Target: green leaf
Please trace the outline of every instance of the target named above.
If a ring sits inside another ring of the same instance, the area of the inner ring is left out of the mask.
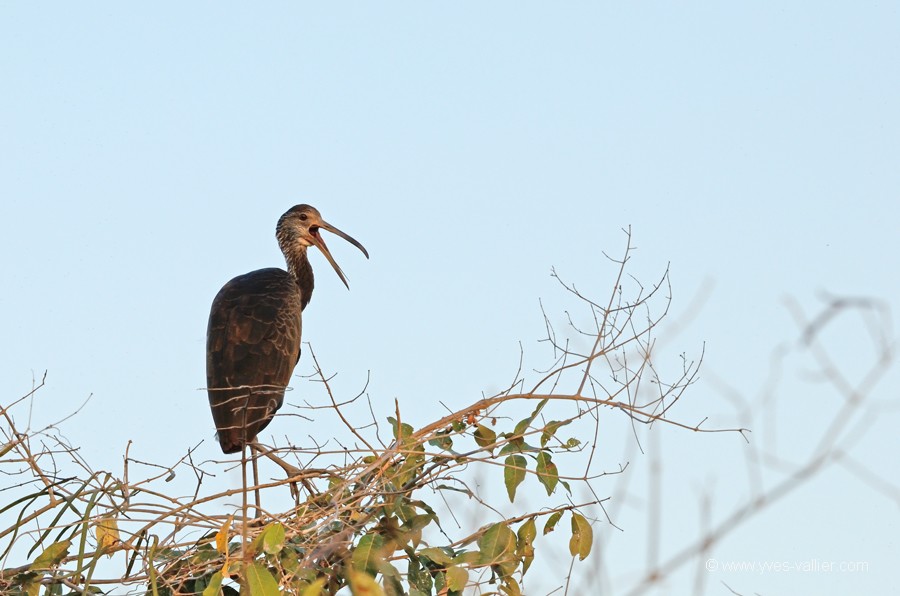
[[[371,575],[376,574],[383,559],[384,537],[378,534],[367,534],[359,540],[357,547],[353,550],[352,561],[353,568],[359,571],[363,571]]]
[[[533,421],[546,404],[548,402],[548,398],[543,398],[538,404],[532,414],[528,417],[520,421],[516,426],[513,433],[515,436],[519,436],[525,433]]]
[[[326,583],[326,578],[319,578],[303,589],[301,596],[321,596],[324,587]]]
[[[493,430],[478,423],[474,432],[474,437],[477,444],[481,447],[487,447],[496,443],[497,434]]]
[[[461,567],[453,565],[447,568],[446,573],[447,581],[447,585],[450,591],[456,592],[460,592],[467,586],[469,574],[467,570]]]
[[[510,502],[514,502],[517,487],[523,482],[526,476],[526,471],[527,461],[525,457],[521,455],[510,455],[505,459],[504,479]]]
[[[532,544],[536,537],[536,525],[535,518],[531,516],[525,523],[521,524],[517,532],[518,544],[519,547]]]
[[[446,594],[447,592],[446,588],[447,582],[445,570],[432,570],[432,573],[434,581],[434,589],[437,594]]]
[[[516,541],[516,535],[503,523],[496,523],[488,528],[484,534],[477,540],[481,555],[480,564],[497,566],[503,576],[511,574],[515,569],[518,562],[515,557]]]
[[[499,587],[500,591],[506,596],[522,596],[521,588],[517,582],[511,577],[505,577],[502,583]]]
[[[375,581],[374,577],[365,572],[350,570],[348,576],[351,592],[353,596],[385,596],[382,587]]]
[[[479,551],[466,551],[456,555],[452,560],[453,565],[477,565],[481,559],[482,555]]]
[[[57,565],[68,555],[68,550],[71,545],[71,540],[64,540],[52,544],[43,551],[28,568],[32,570],[48,569]]]
[[[264,552],[267,554],[278,554],[282,549],[284,545],[285,535],[285,527],[279,522],[273,522],[265,527],[252,543],[251,548],[255,553]]]
[[[305,567],[297,570],[293,575],[293,579],[297,580],[305,585],[304,587],[309,585],[320,579],[316,569]],[[320,578],[324,580],[328,578]]]
[[[398,431],[398,422],[396,418],[392,417],[388,417],[388,420],[392,427],[393,433],[395,439],[404,439],[409,437],[413,434],[414,430],[412,426],[406,423],[400,423],[399,434]]]
[[[548,495],[552,494],[559,480],[557,466],[552,462],[552,458],[549,452],[545,451],[541,451],[537,457],[537,463],[536,470],[540,481],[545,487]]]
[[[38,578],[29,578],[28,580],[24,581],[20,584],[20,590],[12,593],[18,596],[39,596],[41,584]]]
[[[300,565],[298,554],[292,547],[281,551],[279,556],[282,569],[288,574],[296,575],[298,573]]]
[[[258,563],[252,562],[245,568],[247,585],[251,596],[281,596],[278,587],[278,583],[269,571],[265,567]]]
[[[563,446],[566,449],[573,449],[578,447],[581,445],[581,441],[576,438],[569,438]]]
[[[528,444],[521,436],[517,437],[510,433],[504,433],[500,436],[507,440],[505,446],[504,444],[499,453],[501,455],[505,455],[511,453],[526,453],[539,451],[538,449]]]
[[[221,558],[221,554],[209,544],[205,544],[193,550],[193,553],[188,556],[189,564],[200,564],[219,559]]]
[[[453,442],[449,435],[448,431],[441,431],[436,434],[434,439],[429,440],[429,444],[442,450],[448,451],[452,451]]]
[[[379,567],[379,571],[382,576],[382,582],[384,591],[386,596],[404,596],[404,592],[402,580],[402,576],[399,571],[391,564],[387,562],[383,562]]]
[[[104,516],[97,521],[94,529],[98,550],[105,552],[119,543],[120,539],[116,518],[111,516]]]
[[[419,500],[410,500],[410,504],[415,507],[424,511],[429,514],[433,516],[434,520],[439,523],[438,518],[433,508],[427,503],[423,501]]]
[[[517,545],[516,554],[522,561],[522,575],[524,576],[534,559],[534,551],[533,542],[536,537],[536,523],[533,516],[520,526],[517,532]]]
[[[440,566],[445,567],[452,563],[452,556],[445,551],[444,549],[436,547],[430,547],[421,550],[416,553],[420,556],[423,556],[427,558],[432,562]]]
[[[436,519],[433,514],[418,514],[410,518],[407,522],[403,524],[402,529],[406,531],[417,531],[426,527]]]
[[[410,557],[407,572],[407,578],[408,582],[412,588],[414,587],[426,595],[430,594],[433,586],[433,582],[431,574],[427,570],[423,569],[418,557]],[[412,595],[412,589],[410,593]]]
[[[0,459],[4,456],[15,447],[17,443],[15,441],[11,441],[3,446],[0,450]]]
[[[591,550],[593,538],[592,528],[588,522],[581,514],[573,512],[571,523],[572,535],[570,539],[569,546],[570,553],[573,557],[579,555],[579,560],[583,560],[587,557]]]
[[[408,499],[404,498],[397,498],[394,504],[393,509],[399,519],[408,523],[411,519],[417,515],[415,508],[410,504]]]
[[[542,447],[545,447],[552,437],[553,438],[557,430],[561,427],[569,424],[572,420],[567,420],[565,421],[551,421],[545,426],[542,433],[540,442]]]
[[[209,583],[203,591],[201,596],[219,596],[222,582],[223,578],[221,571],[217,571],[212,576]]]
[[[482,557],[482,564],[492,564],[497,561],[503,560],[515,551],[516,543],[516,537],[505,523],[496,523],[491,526],[479,537],[477,541]]]
[[[34,581],[39,581],[43,574],[34,571],[24,571],[19,573],[15,573],[12,577],[12,583],[24,586]]]
[[[399,542],[406,544],[411,542],[414,548],[418,545],[421,540],[421,534],[423,529],[436,520],[435,516],[431,514],[415,514],[406,522],[402,525],[397,536],[394,538]],[[414,509],[410,508],[408,509],[414,512]]]
[[[548,519],[544,527],[543,535],[547,535],[554,530],[563,513],[562,511],[556,511],[548,517]]]
[[[398,468],[396,468],[396,483],[401,486],[412,480],[425,462],[424,447],[420,444],[410,442],[410,444],[403,447],[406,456]]]

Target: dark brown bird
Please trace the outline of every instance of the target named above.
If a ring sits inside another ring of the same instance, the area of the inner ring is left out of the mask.
[[[366,249],[353,238],[325,222],[315,208],[305,204],[292,207],[280,218],[276,227],[276,237],[287,262],[287,271],[277,268],[260,269],[234,278],[221,289],[212,303],[207,336],[207,385],[209,401],[221,449],[226,453],[238,453],[267,426],[283,403],[284,393],[301,353],[301,313],[310,301],[314,286],[313,272],[307,257],[307,248],[314,245],[321,251],[348,288],[347,280],[320,235],[320,229],[332,232],[356,246],[368,257]]]

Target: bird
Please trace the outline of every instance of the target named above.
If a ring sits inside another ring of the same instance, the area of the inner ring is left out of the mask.
[[[349,285],[343,272],[332,256],[320,232],[326,230],[357,246],[368,259],[369,253],[358,241],[323,220],[318,210],[305,203],[291,208],[280,217],[276,226],[276,239],[285,258],[287,269],[264,268],[235,277],[224,285],[213,300],[208,321],[206,360],[208,397],[219,445],[225,454],[242,452],[245,447],[254,443],[258,434],[267,427],[283,403],[285,392],[301,353],[302,312],[310,302],[314,286],[313,272],[306,250],[313,245],[320,250],[348,289]]]

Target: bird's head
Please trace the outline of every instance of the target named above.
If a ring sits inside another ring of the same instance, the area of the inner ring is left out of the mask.
[[[309,205],[301,204],[293,207],[280,217],[276,229],[276,234],[280,247],[286,256],[299,248],[303,250],[310,246],[315,246],[321,251],[332,266],[345,285],[349,288],[348,283],[341,269],[332,256],[320,233],[321,230],[326,230],[346,240],[361,250],[365,256],[369,257],[365,248],[352,237],[324,221],[318,210]]]

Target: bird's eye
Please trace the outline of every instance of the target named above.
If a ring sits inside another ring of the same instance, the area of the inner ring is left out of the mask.
[[[308,215],[305,213],[301,213],[299,217],[301,221],[305,221],[308,219]]]

